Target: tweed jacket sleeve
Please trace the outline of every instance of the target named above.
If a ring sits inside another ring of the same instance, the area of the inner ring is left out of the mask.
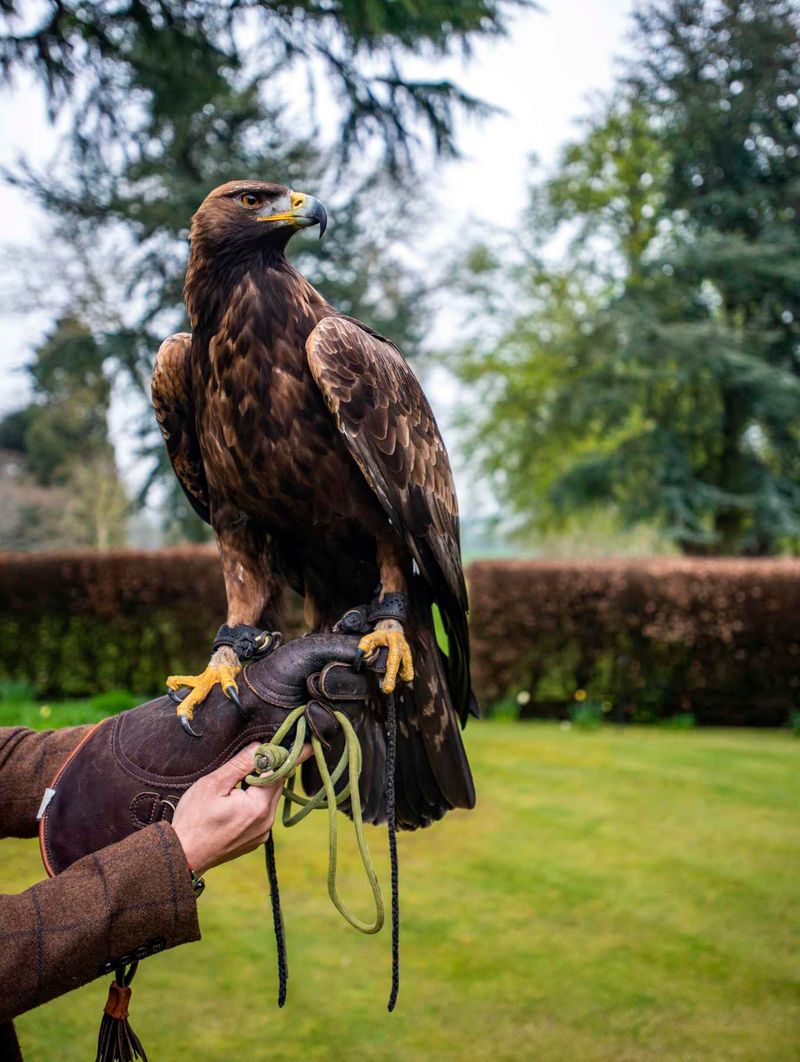
[[[160,821],[107,848],[81,859],[56,877],[40,882],[19,895],[0,895],[0,1025],[23,1012],[113,970],[119,962],[127,962],[200,937],[195,898],[184,853],[172,826]],[[30,837],[37,835],[36,813],[45,789],[64,760],[90,728],[82,727],[39,733],[20,728],[0,729],[0,836]]]

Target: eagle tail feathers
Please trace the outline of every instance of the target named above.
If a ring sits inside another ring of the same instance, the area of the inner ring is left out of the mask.
[[[449,608],[441,611],[449,642],[449,655],[445,655],[436,641],[431,592],[421,578],[415,578],[410,597],[412,611],[407,631],[412,648],[415,672],[413,685],[399,685],[395,695],[397,734],[395,785],[397,828],[411,830],[428,826],[454,808],[472,808],[476,801],[473,781],[460,730],[475,699],[470,689],[466,616],[461,624],[449,618],[460,615]],[[364,821],[377,825],[386,822],[385,793],[386,738],[384,697],[377,689],[362,711],[351,719],[362,748],[360,791]],[[322,784],[313,758],[303,765],[303,785],[306,793],[315,793]],[[342,735],[333,741],[331,752],[334,763],[341,756],[344,746]],[[350,815],[349,801],[341,806]]]

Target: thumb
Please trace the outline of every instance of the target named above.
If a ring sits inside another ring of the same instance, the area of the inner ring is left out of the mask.
[[[227,794],[231,792],[240,781],[254,770],[254,754],[259,745],[255,742],[248,745],[237,753],[224,764],[206,776],[206,780],[220,793]]]

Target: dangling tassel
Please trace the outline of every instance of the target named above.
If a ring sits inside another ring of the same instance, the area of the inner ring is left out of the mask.
[[[288,970],[284,930],[284,926],[280,900],[273,835],[271,830],[265,845],[265,853],[267,873],[269,883],[274,932],[276,943],[279,988],[278,997],[278,1006],[282,1008],[286,1001],[287,993]]]
[[[391,870],[391,908],[392,940],[391,944],[392,958],[391,987],[387,1008],[390,1013],[395,1009],[399,990],[399,874],[396,833],[395,769],[396,755],[396,716],[394,694],[387,696],[387,743],[385,769],[385,797]]]
[[[97,1053],[95,1062],[133,1062],[137,1059],[147,1062],[147,1057],[141,1043],[128,1022],[129,1003],[132,992],[130,986],[139,963],[134,961],[129,968],[126,976],[125,967],[119,967],[116,971],[114,980],[111,985],[99,1032]]]

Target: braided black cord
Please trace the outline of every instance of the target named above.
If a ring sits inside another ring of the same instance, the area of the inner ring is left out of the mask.
[[[385,795],[391,870],[392,965],[391,986],[387,1009],[391,1013],[395,1008],[399,990],[399,875],[396,834],[395,768],[396,756],[396,716],[394,694],[387,696],[387,715],[386,719],[387,741],[385,772]]]
[[[276,865],[273,832],[271,831],[265,843],[265,855],[267,874],[269,883],[274,932],[276,943],[279,986],[278,997],[278,1005],[281,1009],[286,1002],[288,973],[285,938]]]

